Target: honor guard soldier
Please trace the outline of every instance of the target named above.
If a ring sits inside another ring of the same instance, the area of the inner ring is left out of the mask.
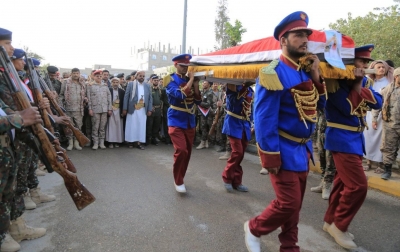
[[[229,192],[233,192],[233,189],[243,192],[247,192],[248,188],[242,184],[243,171],[241,165],[248,142],[251,138],[251,122],[252,120],[251,109],[254,92],[250,86],[254,83],[248,83],[241,86],[239,85],[227,84],[226,99],[226,108],[227,114],[225,118],[222,133],[228,136],[232,151],[222,175],[225,189]]]
[[[2,178],[0,188],[0,195],[1,199],[0,206],[0,237],[1,251],[17,251],[21,248],[16,241],[20,241],[24,239],[34,239],[43,236],[47,230],[39,228],[34,228],[27,226],[22,216],[16,215],[15,207],[16,203],[15,192],[17,172],[17,166],[20,170],[21,159],[28,149],[27,145],[17,138],[20,134],[22,128],[37,123],[42,123],[40,114],[37,108],[30,108],[17,112],[16,105],[11,95],[4,76],[6,74],[4,69],[0,64],[0,95],[1,93],[0,107],[0,170]],[[4,47],[10,57],[14,55],[14,49],[11,44],[12,42],[12,33],[6,29],[0,28],[0,46]],[[21,200],[22,212],[24,209],[24,200],[22,196],[17,199]],[[9,104],[7,104],[3,98],[5,98]],[[10,109],[12,105],[15,109]]]
[[[365,75],[364,69],[368,67],[368,63],[371,59],[370,54],[374,46],[372,45],[356,49],[354,64],[355,68],[354,72],[355,80],[338,80],[334,92],[329,92],[326,107],[326,115],[327,123],[325,148],[332,152],[333,157],[336,168],[336,172],[333,183],[333,186],[329,200],[329,205],[324,218],[323,230],[328,232],[340,246],[349,249],[353,249],[358,247],[353,240],[355,237],[348,232],[348,228],[352,220],[362,205],[367,195],[368,185],[362,164],[363,154],[365,154],[365,144],[363,132],[367,125],[365,118],[367,110],[372,109],[380,109],[382,106],[382,96],[373,90],[371,86],[367,88],[369,80]]]
[[[163,79],[166,86],[166,91],[170,105],[168,112],[168,124],[169,128],[168,132],[170,136],[175,150],[174,157],[173,172],[176,191],[180,193],[186,193],[186,188],[183,180],[187,169],[191,154],[195,133],[195,104],[201,104],[201,98],[199,88],[199,80],[194,77],[194,73],[188,73],[188,77],[186,76],[192,55],[188,54],[183,54],[177,56],[172,59],[176,68],[176,73],[168,75]]]
[[[325,88],[319,74],[319,58],[315,55],[310,55],[311,71],[307,72],[299,66],[299,58],[307,54],[308,37],[313,31],[307,27],[309,19],[306,13],[299,11],[291,14],[284,18],[275,29],[274,34],[275,39],[279,41],[282,49],[282,53],[279,58],[260,70],[260,74],[257,80],[254,110],[255,133],[258,144],[258,151],[262,166],[269,171],[271,182],[277,196],[262,213],[249,221],[245,222],[245,240],[248,250],[253,252],[260,251],[260,236],[268,234],[281,227],[279,238],[281,244],[280,251],[300,251],[298,240],[298,228],[299,216],[306,185],[309,161],[313,151],[310,139],[315,127],[317,106],[323,108],[325,99]]]

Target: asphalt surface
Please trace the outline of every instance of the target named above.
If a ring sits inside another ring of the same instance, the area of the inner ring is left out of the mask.
[[[173,148],[160,143],[160,146],[148,146],[146,150],[130,149],[124,147],[94,151],[88,148],[81,151],[72,151],[68,153],[78,170],[78,177],[97,198],[96,202],[81,211],[77,210],[63,184],[62,178],[56,172],[39,178],[42,191],[56,195],[57,201],[39,205],[36,210],[27,211],[26,218],[29,225],[48,228],[46,236],[35,240],[21,242],[22,252],[43,251],[167,251],[246,251],[244,240],[243,223],[261,212],[274,197],[274,192],[271,186],[269,176],[259,174],[260,167],[258,157],[247,153],[242,164],[244,171],[243,184],[249,187],[249,193],[236,192],[227,194],[222,183],[221,174],[226,162],[217,159],[220,154],[211,149],[198,150],[194,149],[185,182],[188,192],[185,196],[175,192],[172,174]],[[355,241],[359,247],[356,251],[400,252],[400,199],[369,189],[367,199],[349,229],[356,237]],[[299,244],[303,252],[348,251],[339,247],[330,236],[322,230],[323,218],[328,203],[318,194],[310,192],[310,187],[319,184],[319,175],[310,173],[299,225]],[[278,230],[262,238],[262,251],[279,251]]]

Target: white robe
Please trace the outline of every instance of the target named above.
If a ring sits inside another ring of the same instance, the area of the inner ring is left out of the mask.
[[[383,162],[383,157],[380,149],[382,134],[382,117],[380,113],[377,119],[377,130],[372,129],[372,113],[368,110],[366,117],[366,121],[368,125],[369,129],[364,131],[365,143],[366,159],[377,162]],[[381,93],[382,88],[383,88],[389,84],[389,82],[386,77],[376,80],[375,80],[372,88],[377,92]]]
[[[133,114],[129,114],[127,115],[125,132],[125,140],[128,142],[138,142],[145,143],[146,141],[146,122],[147,118],[146,111],[145,107],[144,107],[137,110],[135,110]],[[137,88],[138,86],[138,99],[140,100],[141,97],[144,97],[144,85],[146,84],[142,83],[143,84],[138,83]],[[144,100],[145,103],[149,101]]]
[[[124,141],[123,124],[123,120],[120,115],[120,109],[118,108],[114,108],[113,106],[112,114],[109,118],[106,133],[106,141],[110,142],[111,143],[121,143]],[[112,90],[113,101],[115,101],[121,97],[118,97],[118,90]],[[120,107],[123,104],[119,104]]]

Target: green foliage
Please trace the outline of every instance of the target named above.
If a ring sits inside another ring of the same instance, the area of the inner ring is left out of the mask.
[[[230,20],[227,14],[228,10],[227,9],[227,4],[228,6],[227,0],[218,0],[217,15],[217,16],[215,20],[215,38],[218,45],[214,47],[216,48],[214,49],[219,50],[224,49],[229,47],[229,38],[227,33],[226,32],[226,23]]]
[[[397,31],[400,23],[400,8],[398,4],[387,7],[374,8],[374,10],[365,15],[367,16],[353,18],[352,14],[348,13],[348,19],[340,19],[335,22],[330,24],[329,27],[351,37],[355,42],[357,47],[369,44],[374,44],[375,48],[372,52],[372,58],[384,60],[389,59],[393,60],[396,66],[400,66],[400,33]],[[400,0],[395,0],[393,1],[399,3]]]
[[[240,21],[236,19],[235,21],[235,25],[233,26],[228,22],[224,25],[226,25],[226,33],[228,34],[229,40],[229,45],[232,46],[237,46],[242,40],[242,36],[246,31],[247,33],[247,29],[245,29]]]
[[[23,49],[26,53],[29,58],[35,58],[41,61],[45,59],[44,57],[36,53],[29,50],[29,47],[25,46],[23,46]]]

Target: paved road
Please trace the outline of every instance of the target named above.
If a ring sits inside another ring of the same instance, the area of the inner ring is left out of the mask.
[[[22,251],[141,251],[208,251],[212,252],[233,251],[246,251],[244,243],[243,222],[261,212],[275,196],[268,176],[259,175],[259,159],[247,153],[243,162],[244,172],[244,183],[251,191],[247,193],[227,193],[222,185],[221,172],[226,162],[218,160],[219,154],[212,150],[194,150],[185,182],[189,193],[183,196],[174,191],[172,175],[172,158],[173,150],[171,146],[161,145],[157,147],[151,145],[145,150],[123,148],[92,151],[86,147],[83,151],[73,151],[69,153],[78,170],[78,177],[96,197],[96,202],[81,211],[77,211],[64,186],[59,174],[50,174],[40,178],[42,190],[57,195],[57,201],[41,205],[36,209],[27,213],[27,220],[31,225],[46,227],[48,231],[46,236],[36,240],[21,242]],[[349,230],[356,236],[356,242],[360,247],[357,251],[392,252],[400,252],[400,199],[370,190],[367,199]],[[322,231],[323,217],[328,202],[321,199],[321,195],[309,192],[310,187],[318,183],[318,175],[310,173],[299,226],[299,243],[303,252],[346,251],[335,244],[329,235]],[[278,231],[262,238],[262,251],[279,251]]]

